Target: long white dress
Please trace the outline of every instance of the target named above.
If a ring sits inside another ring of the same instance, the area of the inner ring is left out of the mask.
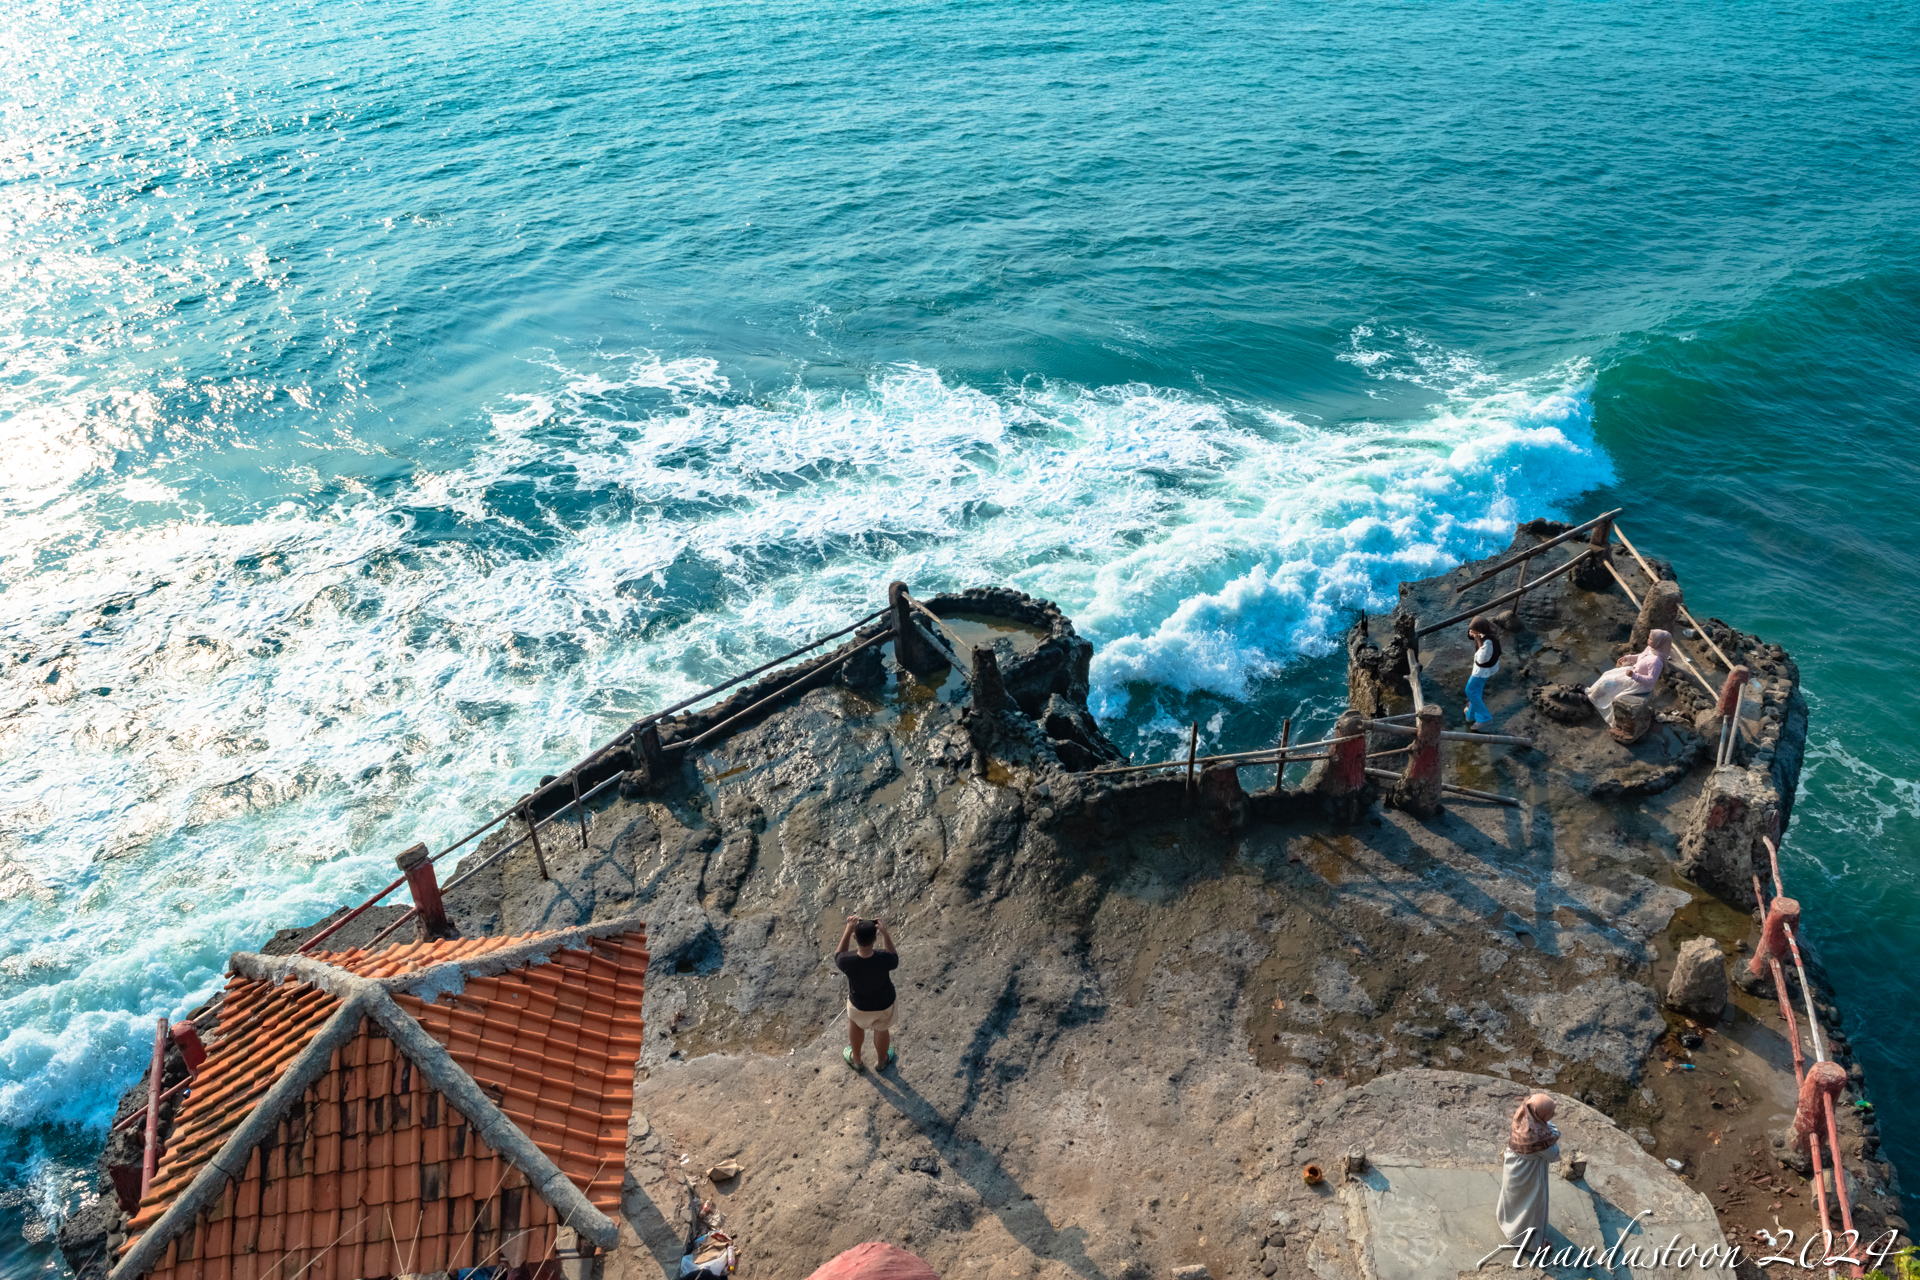
[[[1614,668],[1602,674],[1587,690],[1591,702],[1602,715],[1606,714],[1614,701],[1625,694],[1646,692],[1649,686],[1636,681],[1632,668]]]
[[[1521,1244],[1527,1258],[1543,1244],[1548,1221],[1549,1168],[1559,1160],[1559,1149],[1556,1145],[1539,1152],[1519,1154],[1507,1148],[1504,1152],[1502,1185],[1496,1208],[1497,1222],[1508,1244]]]

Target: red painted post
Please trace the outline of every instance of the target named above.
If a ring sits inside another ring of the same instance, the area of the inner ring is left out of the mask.
[[[1741,687],[1751,679],[1751,672],[1746,666],[1740,665],[1731,669],[1722,686],[1716,712],[1722,718],[1733,717],[1741,699]]]
[[[1411,754],[1403,776],[1407,782],[1438,784],[1441,770],[1440,748],[1443,719],[1438,704],[1427,704],[1415,717],[1416,736]]]
[[[207,1052],[198,1034],[196,1025],[189,1020],[173,1024],[169,1031],[173,1043],[179,1047],[190,1073],[196,1073],[207,1057]]]
[[[397,855],[396,863],[405,874],[425,939],[444,939],[458,936],[448,920],[428,848],[421,842]]]
[[[1358,792],[1365,784],[1365,764],[1366,744],[1363,718],[1356,712],[1348,711],[1336,721],[1335,736],[1347,740],[1334,743],[1329,749],[1328,776],[1336,791],[1343,793]]]
[[[159,1120],[161,1088],[168,1034],[168,1023],[164,1017],[158,1019],[150,1075],[150,1082],[141,1183],[141,1197],[146,1195],[154,1179],[159,1155]]]

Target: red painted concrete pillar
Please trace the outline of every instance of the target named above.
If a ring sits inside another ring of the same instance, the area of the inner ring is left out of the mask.
[[[1801,911],[1798,901],[1785,897],[1775,897],[1768,905],[1760,941],[1749,964],[1749,971],[1756,977],[1766,974],[1772,960],[1787,960],[1790,954],[1785,932],[1788,927],[1798,933]]]
[[[459,935],[448,920],[430,855],[426,844],[416,844],[397,856],[396,862],[405,875],[419,918],[423,940],[455,938]]]

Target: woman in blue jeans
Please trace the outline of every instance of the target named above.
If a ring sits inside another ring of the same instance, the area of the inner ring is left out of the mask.
[[[1483,694],[1488,680],[1498,672],[1501,647],[1493,626],[1484,616],[1475,616],[1469,624],[1468,634],[1474,645],[1472,673],[1466,685],[1467,704],[1466,709],[1467,728],[1471,731],[1481,730],[1491,723],[1492,716],[1485,704]]]

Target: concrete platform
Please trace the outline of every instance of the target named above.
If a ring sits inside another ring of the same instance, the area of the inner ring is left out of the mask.
[[[1506,1249],[1495,1220],[1501,1152],[1508,1116],[1529,1089],[1503,1080],[1464,1073],[1405,1071],[1380,1078],[1333,1101],[1296,1140],[1339,1184],[1297,1191],[1286,1214],[1307,1230],[1288,1247],[1321,1280],[1357,1275],[1369,1280],[1456,1280],[1460,1276],[1543,1275],[1562,1280],[1734,1276],[1724,1261],[1728,1247],[1709,1202],[1598,1111],[1556,1093],[1563,1159],[1581,1151],[1587,1160],[1587,1178],[1570,1182],[1555,1172],[1549,1190],[1549,1263],[1542,1268]],[[1369,1167],[1355,1179],[1338,1178],[1347,1149],[1363,1149]],[[1710,1249],[1717,1265],[1702,1266],[1702,1254]]]

